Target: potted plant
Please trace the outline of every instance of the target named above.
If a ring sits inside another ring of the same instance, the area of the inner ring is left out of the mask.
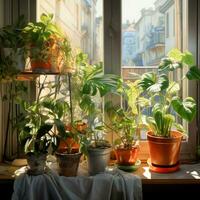
[[[62,65],[63,56],[61,50],[66,49],[66,46],[70,44],[67,39],[63,36],[61,32],[52,20],[53,20],[53,14],[45,14],[43,13],[40,18],[39,22],[32,23],[32,22],[28,23],[26,27],[23,30],[23,34],[25,41],[26,45],[25,49],[30,58],[30,62],[31,66],[33,72],[59,72]]]
[[[59,173],[60,175],[69,176],[76,176],[77,174],[79,164],[82,153],[80,150],[79,138],[79,134],[83,134],[83,132],[80,128],[77,121],[73,123],[70,123],[66,128],[66,124],[65,127],[65,132],[61,134],[58,135],[59,143],[59,145],[55,153],[59,166]]]
[[[139,148],[140,131],[143,125],[142,122],[142,109],[149,104],[149,100],[141,96],[141,89],[137,86],[138,81],[134,82],[129,82],[125,84],[120,93],[126,103],[123,107],[117,105],[113,105],[110,101],[105,104],[105,110],[108,116],[109,121],[105,123],[106,127],[107,127],[108,131],[112,131],[118,137],[114,142],[114,151],[116,156],[118,169],[119,168],[126,171],[131,171],[136,170],[139,164],[138,156]]]
[[[80,145],[81,151],[85,153],[87,157],[89,174],[94,175],[104,171],[107,165],[110,158],[111,145],[105,139],[105,134],[104,127],[102,121],[103,121],[102,102],[102,98],[108,94],[117,91],[117,89],[121,83],[120,77],[110,74],[103,74],[103,66],[101,63],[96,65],[92,65],[88,64],[87,57],[85,54],[80,53],[77,58],[78,74],[74,77],[74,81],[76,86],[74,92],[74,97],[78,100],[77,105],[81,113],[81,120],[83,119],[87,121],[87,127],[84,134],[79,134]]]
[[[1,54],[1,58],[3,59],[12,61],[12,63],[8,63],[11,65],[7,68],[14,68],[19,71],[23,71],[25,65],[24,46],[24,40],[22,34],[22,29],[25,27],[24,16],[20,16],[17,22],[12,25],[9,25],[5,26],[0,29],[0,41],[2,50]]]
[[[55,152],[58,144],[57,140],[58,134],[64,134],[65,131],[63,122],[62,117],[67,108],[67,104],[60,100],[56,100],[52,99],[49,95],[41,96],[42,91],[44,88],[46,77],[39,90],[39,93],[37,99],[31,103],[26,102],[25,100],[19,99],[18,100],[24,111],[17,125],[19,132],[20,130],[19,138],[20,142],[24,149],[24,153],[26,154],[29,168],[28,173],[31,174],[36,175],[44,173],[46,165],[45,166],[46,158],[48,152],[48,148],[51,146]],[[58,133],[54,131],[56,129]]]
[[[183,53],[177,49],[173,49],[169,52],[167,57],[162,59],[160,64],[158,67],[158,73],[153,72],[149,72],[142,75],[138,85],[141,87],[146,98],[150,99],[150,106],[151,114],[146,116],[146,123],[148,127],[147,137],[149,146],[150,154],[150,163],[153,170],[160,172],[169,172],[177,170],[179,167],[179,156],[181,144],[181,141],[185,132],[180,122],[180,118],[189,122],[190,122],[194,119],[196,111],[196,104],[195,100],[191,97],[186,97],[183,100],[179,94],[180,88],[180,82],[184,79],[178,80],[170,80],[168,77],[169,74],[176,71],[179,67],[180,69],[188,67],[189,69],[183,78],[194,79],[199,79],[200,75],[199,70],[194,64],[194,59],[191,53],[187,51]]]

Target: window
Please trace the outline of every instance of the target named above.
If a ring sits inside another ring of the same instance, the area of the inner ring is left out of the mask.
[[[55,17],[56,22],[64,29],[71,41],[73,46],[81,49],[88,54],[92,62],[104,61],[105,69],[106,73],[122,74],[123,78],[127,80],[131,79],[130,72],[143,73],[149,70],[156,70],[156,64],[172,47],[176,46],[184,50],[188,49],[196,55],[197,49],[197,0],[149,0],[147,1],[127,0],[70,0],[66,1],[48,0],[43,1],[37,0],[37,18],[43,12],[53,13]],[[190,135],[189,140],[184,143],[182,150],[182,159],[195,159],[196,148],[197,126],[195,121],[188,128]],[[196,83],[183,83],[183,97],[185,92],[192,96],[196,96]],[[148,154],[147,145],[145,141],[141,144],[142,158],[147,158]],[[31,10],[23,9],[28,17],[31,13],[35,15],[34,5]],[[3,12],[0,11],[0,27],[2,24],[2,18]],[[3,0],[0,0],[0,9],[3,9],[2,4]],[[174,74],[174,80],[179,75]],[[3,130],[2,126],[1,121],[0,124],[1,129]],[[121,16],[121,7],[122,9],[122,19]],[[104,1],[104,7],[102,6]]]
[[[122,61],[121,72],[124,80],[132,80],[131,73],[142,74],[148,71],[156,71],[161,58],[162,58],[174,47],[176,47],[185,50],[189,48],[188,44],[188,40],[191,36],[188,28],[188,24],[191,20],[188,14],[188,9],[189,1],[185,0],[181,1],[177,0],[151,0],[147,1],[127,0],[122,0]],[[191,159],[195,157],[194,153],[190,153],[195,150],[191,145],[191,141],[194,142],[196,135],[196,131],[190,132],[191,128],[189,127],[197,127],[194,123],[189,125],[184,122],[182,122],[184,126],[188,131],[189,135],[189,141],[183,141],[182,158],[187,159]],[[145,140],[146,138],[145,133],[141,132],[141,137],[143,140],[141,150],[141,159],[147,159],[146,155],[148,154]],[[187,81],[182,82],[182,95],[183,97],[189,94],[189,85]],[[180,72],[172,74],[169,78],[173,80],[177,80],[181,78],[182,71],[178,71]]]
[[[194,31],[195,25],[188,29],[188,22],[191,23],[192,17],[188,13],[189,7],[191,10],[192,1],[184,0],[150,0],[146,1],[128,0],[116,0],[118,1],[106,0],[89,1],[87,0],[69,0],[67,4],[63,1],[48,1],[39,1],[38,17],[43,12],[50,12],[54,13],[56,22],[63,28],[64,28],[74,47],[80,48],[86,53],[88,53],[91,63],[102,61],[104,56],[105,72],[110,73],[121,74],[124,80],[131,80],[130,72],[134,72],[142,74],[148,71],[157,70],[157,66],[161,58],[164,57],[171,48],[177,47],[183,50],[188,49],[194,53],[196,44],[194,39],[189,45],[190,38],[195,38]],[[188,127],[188,131],[191,132],[189,140],[184,142],[182,151],[183,159],[195,159],[195,140],[196,134],[195,130],[196,124],[193,124]],[[141,159],[147,159],[148,151],[144,132],[142,136],[144,140],[141,145]],[[184,82],[182,96],[189,94],[189,86],[187,82]],[[171,79],[176,79],[180,77],[181,72],[178,74],[173,74]],[[119,103],[120,100],[113,99]],[[196,14],[194,11],[193,19]],[[73,9],[77,12],[72,12]],[[104,36],[103,33],[103,26],[104,28]],[[104,7],[102,7],[104,1]]]

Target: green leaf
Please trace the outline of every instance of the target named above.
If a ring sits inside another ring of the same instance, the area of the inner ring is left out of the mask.
[[[181,117],[186,120],[190,122],[191,121],[192,121],[195,116],[196,112],[196,104],[195,100],[191,97],[188,97],[183,100],[183,101],[178,97],[174,97],[172,100],[171,104],[173,108],[179,115]]]
[[[172,124],[175,126],[176,130],[184,134],[186,134],[186,131],[181,124],[176,123]]]
[[[184,52],[184,53],[182,57],[182,62],[189,66],[193,66],[195,63],[194,59],[195,61],[194,57],[191,52],[188,51]]]
[[[167,89],[167,88],[169,85],[169,80],[167,75],[165,74],[158,75],[158,76],[154,73],[145,73],[142,77],[142,79],[138,85],[142,87],[144,91],[145,90],[146,90],[150,92],[156,93],[161,91]]]
[[[170,81],[169,87],[168,87],[166,92],[171,95],[176,94],[180,89],[180,88],[179,84],[173,81],[171,83]]]
[[[54,119],[54,122],[58,131],[61,136],[65,135],[66,131],[65,132],[65,127],[64,123],[60,120],[58,119]]]
[[[200,80],[200,69],[196,66],[192,66],[192,68],[191,66],[189,70],[186,74],[186,77],[190,80]]]
[[[156,78],[157,80],[156,74],[152,72],[148,73],[146,73],[142,75],[141,80],[139,84],[139,86],[141,86],[144,91],[148,89],[148,88],[156,83]]]
[[[182,60],[182,53],[179,49],[176,48],[172,49],[172,50],[168,52],[167,56],[171,59],[177,62],[181,62]]]

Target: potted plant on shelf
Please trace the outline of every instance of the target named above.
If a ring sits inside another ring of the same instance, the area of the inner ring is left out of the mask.
[[[57,139],[59,134],[64,134],[65,130],[62,118],[64,113],[65,113],[68,105],[64,102],[59,100],[55,100],[51,98],[47,95],[41,97],[41,93],[44,88],[44,84],[46,79],[45,78],[39,90],[39,94],[36,100],[31,103],[26,102],[25,100],[19,99],[18,100],[24,111],[17,125],[18,130],[20,131],[19,138],[21,144],[24,148],[24,151],[26,155],[29,168],[28,173],[31,174],[36,175],[44,173],[46,166],[45,161],[46,163],[46,157],[48,153],[48,148],[51,146],[55,152],[58,144]],[[55,128],[58,132],[56,134]]]
[[[141,96],[141,89],[137,86],[138,81],[130,82],[126,83],[125,87],[123,87],[120,93],[126,102],[127,103],[123,107],[114,105],[110,102],[105,103],[105,110],[110,120],[106,123],[107,131],[112,131],[117,137],[114,143],[114,147],[115,145],[114,151],[116,156],[118,168],[127,171],[131,171],[136,170],[140,163],[138,159],[140,132],[143,127],[142,118],[142,109],[149,104],[149,100]]]
[[[159,65],[158,69],[158,73],[153,72],[149,72],[142,75],[138,85],[141,87],[146,98],[150,99],[150,104],[151,114],[146,116],[146,123],[148,127],[147,137],[149,146],[150,154],[150,166],[153,171],[162,172],[169,172],[177,170],[179,167],[179,156],[182,137],[183,139],[184,131],[183,126],[181,125],[179,117],[183,120],[190,122],[194,119],[196,111],[196,104],[195,100],[191,97],[186,97],[183,100],[179,94],[180,88],[180,82],[184,79],[178,80],[169,80],[168,75],[173,72],[176,72],[178,68],[182,69],[188,67],[189,69],[183,78],[194,79],[199,79],[200,71],[194,64],[194,59],[191,53],[187,51],[183,53],[177,49],[173,49],[169,52],[167,57],[162,59]]]
[[[25,45],[24,39],[22,35],[22,29],[25,27],[24,16],[20,16],[17,22],[12,25],[8,25],[1,28],[0,31],[1,54],[1,58],[10,61],[8,68],[8,72],[9,70],[9,68],[13,68],[17,69],[14,71],[23,71],[23,70],[25,66],[24,45]]]
[[[23,30],[23,34],[25,41],[26,45],[25,49],[30,58],[30,62],[31,66],[33,72],[59,72],[63,62],[63,58],[62,51],[66,46],[70,44],[67,39],[63,36],[61,32],[52,20],[53,20],[53,14],[45,14],[43,13],[40,18],[39,22],[32,23],[32,22],[28,23],[26,27]]]

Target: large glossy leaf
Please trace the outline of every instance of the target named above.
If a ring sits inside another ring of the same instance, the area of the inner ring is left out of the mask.
[[[195,60],[194,57],[191,52],[187,51],[183,54],[182,58],[182,62],[187,65],[189,66],[193,66],[195,64]]]
[[[162,74],[157,76],[155,73],[147,73],[143,75],[142,78],[141,82],[138,84],[144,89],[142,90],[147,90],[147,91],[155,93],[167,89],[167,88],[169,85],[169,80],[167,76],[168,75]]]
[[[128,88],[126,92],[128,99],[128,104],[131,108],[132,109],[132,113],[136,115],[137,113],[138,115],[137,100],[141,92],[141,90],[137,85],[137,81],[133,83],[129,83],[129,85],[128,83],[129,89]]]
[[[169,87],[168,87],[166,92],[169,94],[176,94],[180,89],[180,88],[179,84],[173,81],[171,83],[170,81]]]
[[[168,52],[167,56],[171,59],[177,62],[180,62],[182,59],[182,53],[179,49],[176,48],[172,49],[172,50]]]
[[[139,86],[141,86],[144,91],[148,89],[148,88],[156,83],[156,78],[157,80],[156,74],[152,72],[153,73],[146,73],[142,75],[141,82],[140,80]]]
[[[194,66],[192,66],[192,68],[191,66],[189,70],[186,74],[186,77],[190,80],[200,80],[200,69],[198,67]]]
[[[158,69],[159,73],[160,72],[166,73],[167,72],[176,70],[178,68],[182,68],[182,64],[181,62],[177,62],[176,60],[176,62],[169,58],[163,58],[160,63]]]
[[[195,100],[191,97],[188,97],[183,100],[183,101],[178,97],[174,97],[172,100],[171,104],[172,104],[173,109],[177,112],[179,116],[188,121],[192,121],[195,116],[196,112],[196,104]]]

